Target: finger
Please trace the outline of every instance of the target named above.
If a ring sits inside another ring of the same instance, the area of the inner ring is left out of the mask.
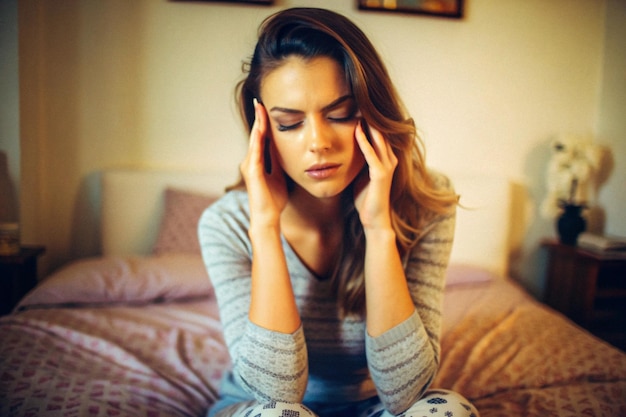
[[[385,156],[386,152],[386,146],[387,142],[381,132],[375,128],[370,126],[366,126],[369,132],[369,136],[371,139],[371,145],[374,150],[379,157]],[[364,129],[362,125],[361,127],[362,131]]]
[[[262,112],[262,105],[258,102],[256,98],[254,98],[253,103],[255,111],[255,117],[250,134],[250,141],[249,145],[252,146],[253,142],[253,139],[258,139],[258,135],[262,136],[265,130],[265,121]]]
[[[388,166],[395,167],[397,163],[397,158],[390,143],[381,132],[377,129],[370,126],[369,131],[372,142],[372,147],[378,159],[382,165]]]
[[[249,143],[249,148],[247,157],[248,163],[255,167],[262,166],[263,162],[263,155],[265,132],[266,126],[264,109],[262,105],[254,98],[255,114],[255,120],[250,134]]]
[[[254,100],[255,108],[255,121],[258,120],[258,128],[261,133],[265,135],[267,131],[268,119],[267,121],[268,116],[265,108],[263,104],[261,103],[255,98]]]
[[[362,123],[360,122],[356,126],[355,134],[359,147],[365,158],[368,165],[369,165],[379,159],[372,145],[369,141],[363,129]]]
[[[393,151],[393,149],[389,141],[386,141],[386,146],[388,158],[390,162],[393,167],[396,167],[398,163],[398,159],[396,155]]]
[[[373,147],[380,160],[384,161],[389,159],[389,155],[392,154],[391,147],[389,142],[383,135],[380,131],[373,127],[369,127],[370,136],[373,142]]]
[[[394,162],[395,156],[389,143],[378,129],[369,127],[369,131],[371,139],[371,143],[367,139],[362,125],[360,123],[357,128],[357,138],[359,138],[359,145],[367,162],[370,167],[374,166],[381,169],[389,165],[394,166],[396,162]]]

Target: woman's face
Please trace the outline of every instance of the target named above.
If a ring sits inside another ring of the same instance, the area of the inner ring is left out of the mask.
[[[266,75],[261,84],[261,98],[268,113],[271,137],[278,154],[278,162],[289,177],[300,187],[315,197],[322,198],[337,196],[352,182],[364,166],[365,160],[355,140],[355,129],[360,117],[360,113],[339,65],[332,58],[320,57],[309,60],[294,56],[286,59],[283,64]]]

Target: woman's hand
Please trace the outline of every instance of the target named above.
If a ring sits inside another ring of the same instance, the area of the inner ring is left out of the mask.
[[[368,166],[368,170],[364,170],[357,179],[355,183],[355,204],[365,231],[376,229],[391,229],[391,218],[390,195],[393,177],[398,161],[392,150],[391,146],[378,130],[369,127],[372,144],[368,140],[361,121],[357,126],[355,133],[357,142]]]
[[[240,170],[245,181],[250,203],[251,221],[254,225],[278,226],[281,213],[287,202],[287,193],[285,177],[281,168],[277,162],[276,151],[269,137],[268,117],[265,107],[255,99],[255,120],[250,135],[248,152],[240,166]],[[271,172],[266,172],[266,155],[270,158]],[[269,146],[269,152],[265,151],[265,146]]]
[[[269,140],[268,117],[264,106],[255,100],[255,119],[250,135],[250,142],[248,152],[240,167],[248,192],[250,208],[250,224],[249,233],[253,254],[251,270],[251,294],[249,310],[249,318],[252,323],[270,330],[291,334],[297,330],[301,322],[291,284],[290,277],[281,241],[280,226],[280,216],[287,203],[287,190],[285,176],[277,161],[275,149]],[[271,172],[266,172],[265,146],[271,146],[268,153],[271,159]]]
[[[369,335],[376,337],[386,332],[409,318],[415,310],[409,291],[404,270],[396,242],[396,235],[391,223],[391,209],[390,196],[393,178],[398,161],[389,143],[378,130],[370,128],[371,144],[363,131],[363,125],[359,124],[355,130],[356,139],[368,166],[355,183],[355,205],[364,229],[366,240],[364,267],[366,297],[367,329]]]

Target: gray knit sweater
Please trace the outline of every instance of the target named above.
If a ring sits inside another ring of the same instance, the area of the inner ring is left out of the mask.
[[[266,401],[277,400],[315,404],[344,404],[363,400],[377,395],[389,411],[396,414],[411,406],[425,391],[434,377],[439,363],[439,338],[444,277],[453,240],[455,215],[434,217],[419,242],[403,260],[407,280],[416,310],[410,318],[378,337],[369,337],[364,320],[354,318],[340,319],[335,298],[328,281],[320,280],[302,263],[283,237],[283,245],[302,324],[292,335],[273,332],[255,325],[248,320],[250,297],[252,248],[247,232],[250,224],[248,197],[245,191],[231,191],[206,210],[199,221],[199,236],[204,260],[217,297],[225,338],[233,364],[222,384],[221,395],[230,399]]]

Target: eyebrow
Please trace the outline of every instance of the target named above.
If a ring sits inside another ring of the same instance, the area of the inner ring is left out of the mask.
[[[333,109],[339,106],[348,100],[353,99],[353,97],[350,93],[335,100],[322,108],[322,111],[328,111]],[[278,111],[279,112],[294,114],[300,114],[304,111],[299,110],[282,107],[275,106],[270,109],[270,112]]]

